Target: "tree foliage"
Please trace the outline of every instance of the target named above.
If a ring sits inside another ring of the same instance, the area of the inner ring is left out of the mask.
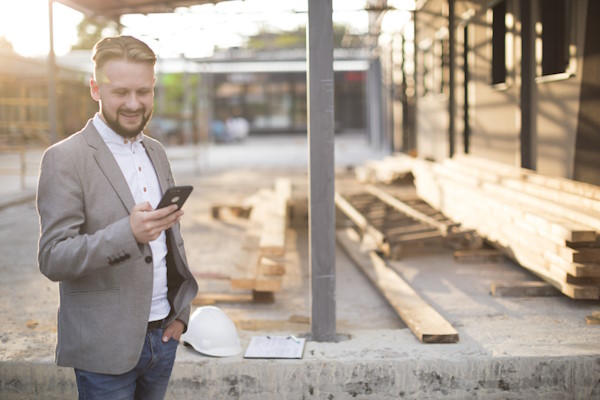
[[[111,36],[120,34],[121,28],[116,22],[112,21],[99,20],[85,16],[81,22],[77,26],[78,41],[72,48],[72,50],[87,50],[92,49],[95,44],[101,39],[106,36]]]
[[[244,47],[253,50],[261,51],[268,50],[297,49],[305,49],[307,36],[306,27],[302,26],[292,31],[277,32],[262,28],[258,34],[249,38]],[[334,24],[333,29],[333,39],[335,48],[362,47],[361,37],[347,33],[345,25]]]

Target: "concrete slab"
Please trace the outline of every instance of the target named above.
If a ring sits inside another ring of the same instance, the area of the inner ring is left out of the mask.
[[[526,271],[509,261],[459,265],[448,248],[438,244],[406,248],[402,259],[391,264],[425,299],[457,329],[460,339],[457,344],[421,344],[339,248],[336,257],[337,330],[341,339],[335,343],[307,342],[303,360],[248,360],[239,355],[227,358],[206,357],[181,344],[167,399],[349,399],[353,398],[370,399],[600,399],[600,326],[586,325],[585,316],[600,309],[598,301],[576,301],[563,296],[536,298],[505,298],[489,296],[490,285],[495,281],[536,279]],[[0,209],[0,292],[2,297],[0,316],[3,326],[0,336],[0,399],[62,399],[77,398],[72,370],[55,367],[53,357],[56,329],[57,285],[44,278],[37,270],[36,257],[38,226],[33,201]],[[292,166],[268,165],[275,152],[285,156],[302,152],[295,144],[278,138],[268,145],[251,147],[254,160],[235,160],[236,165],[230,169],[222,158],[222,168],[197,169],[200,161],[183,148],[170,150],[178,184],[193,184],[196,189],[186,205],[182,226],[190,263],[195,272],[201,276],[226,272],[244,229],[244,221],[211,219],[210,206],[213,202],[236,201],[272,184],[276,176],[290,176],[295,186],[294,196],[303,196],[306,186],[306,171],[299,156]],[[309,311],[307,229],[301,224],[295,224],[288,232],[288,267],[281,291],[273,304],[218,304],[237,324],[244,349],[253,335],[270,334],[306,335],[311,330],[307,322]],[[358,149],[365,144],[357,140],[347,145],[354,158],[346,164],[338,164],[341,178],[346,166],[374,156],[373,152]],[[201,279],[202,290],[209,292],[229,290],[226,280]],[[226,154],[226,147],[218,147]],[[237,157],[248,153],[240,151]]]

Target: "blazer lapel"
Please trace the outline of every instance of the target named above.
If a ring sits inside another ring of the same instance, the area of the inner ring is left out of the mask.
[[[163,165],[159,156],[158,158],[157,152],[153,143],[149,140],[143,139],[142,143],[145,148],[148,155],[153,165],[158,178],[162,193],[170,186],[166,172],[168,170],[167,166]]]
[[[125,178],[113,155],[102,139],[102,138],[93,125],[91,119],[84,129],[83,133],[89,146],[95,149],[94,157],[99,167],[102,171],[129,212],[134,208],[135,201]]]

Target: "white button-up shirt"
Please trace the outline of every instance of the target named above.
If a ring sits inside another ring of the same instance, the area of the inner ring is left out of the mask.
[[[127,182],[136,204],[148,201],[154,209],[162,198],[162,193],[155,169],[142,143],[143,136],[141,132],[133,138],[129,139],[124,138],[107,126],[97,113],[92,122],[115,158]],[[168,316],[170,307],[167,297],[167,271],[166,260],[167,252],[166,235],[164,230],[157,239],[149,243],[153,255],[154,273],[152,303],[149,321],[159,320]]]

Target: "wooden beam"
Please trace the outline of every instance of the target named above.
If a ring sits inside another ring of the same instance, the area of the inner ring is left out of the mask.
[[[386,265],[385,261],[374,251],[364,252],[360,250],[360,237],[351,229],[339,231],[336,236],[339,244],[384,297],[402,319],[417,338],[424,343],[456,343],[459,339],[459,335],[452,325],[422,298],[413,288],[392,269]]]
[[[197,306],[208,305],[212,305],[218,303],[248,303],[253,301],[253,297],[252,294],[242,293],[198,293],[192,301],[192,305]]]
[[[559,295],[560,292],[552,285],[543,281],[520,281],[516,282],[498,282],[492,283],[490,292],[492,296],[499,297],[532,297],[555,296]]]
[[[458,250],[454,251],[453,256],[455,261],[461,263],[495,263],[505,258],[502,252],[496,249],[475,249],[473,250]]]

